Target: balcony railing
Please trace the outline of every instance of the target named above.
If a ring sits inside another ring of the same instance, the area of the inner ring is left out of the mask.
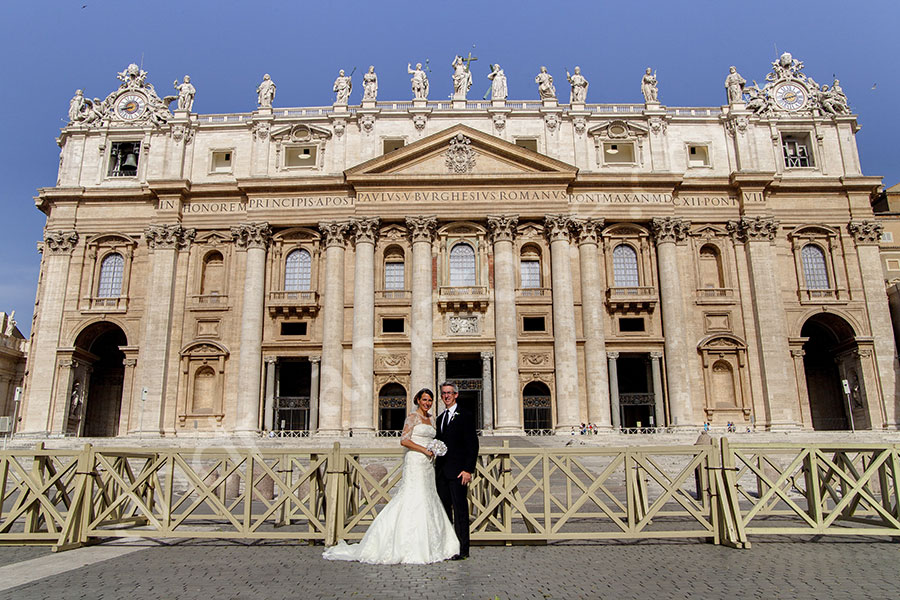
[[[517,288],[517,295],[521,297],[549,297],[551,294],[551,288]]]
[[[411,290],[406,290],[399,289],[395,290],[375,290],[375,301],[403,301],[408,302],[411,298],[412,295]]]
[[[84,298],[87,302],[88,310],[95,311],[123,311],[127,310],[127,304],[128,298],[125,296],[119,296],[117,297],[94,297]]]
[[[439,289],[439,308],[443,309],[462,310],[483,310],[486,306],[489,299],[487,286],[441,286]]]
[[[845,301],[845,290],[841,289],[811,289],[801,288],[799,291],[800,301],[806,303],[824,303]]]
[[[697,302],[701,304],[732,303],[734,299],[734,288],[721,288],[705,287],[703,288],[697,288],[696,293],[698,298]]]
[[[279,291],[273,291],[269,293],[268,307],[271,314],[297,314],[308,313],[315,314],[318,310],[318,293],[314,291],[292,291],[283,290]]]
[[[211,309],[219,309],[226,308],[228,303],[228,296],[221,294],[196,294],[190,296],[191,304],[194,308]]]
[[[654,286],[638,286],[634,287],[610,287],[607,292],[607,301],[610,305],[617,306],[642,307],[649,308],[655,305],[658,300],[656,289]]]

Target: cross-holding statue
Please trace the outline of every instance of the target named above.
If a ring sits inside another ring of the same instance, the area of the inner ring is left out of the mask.
[[[470,51],[468,59],[458,55],[454,59],[451,65],[454,70],[453,76],[454,100],[465,100],[468,92],[472,84],[472,78],[469,66],[472,60],[478,60],[472,56]]]
[[[336,94],[335,105],[346,105],[348,102],[350,94],[352,90],[352,76],[355,71],[355,67],[349,76],[345,76],[345,72],[343,69],[339,70],[339,75],[336,79],[333,86],[333,90]]]

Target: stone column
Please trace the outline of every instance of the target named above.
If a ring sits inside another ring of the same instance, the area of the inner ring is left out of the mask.
[[[349,221],[321,222],[319,226],[325,238],[326,254],[326,272],[323,303],[323,329],[321,379],[318,416],[318,433],[326,435],[335,435],[340,434],[342,427],[343,355],[344,305],[344,269],[345,239],[350,228]]]
[[[695,419],[693,415],[689,368],[690,345],[687,339],[687,334],[683,294],[679,273],[676,243],[684,240],[689,229],[689,222],[673,217],[653,218],[651,225],[655,239],[657,250],[659,289],[666,361],[668,393],[672,427],[684,427],[693,425]]]
[[[660,362],[663,355],[663,352],[650,352],[651,364],[651,371],[654,394],[655,416],[655,427],[666,427],[666,419]]]
[[[74,231],[46,231],[44,237],[39,303],[36,307],[37,315],[33,340],[29,354],[28,366],[30,373],[22,410],[22,425],[17,430],[22,433],[45,433],[49,431],[51,419],[51,398],[53,382],[56,377],[57,349],[59,342],[71,253],[78,241],[78,234]]]
[[[608,365],[609,387],[611,414],[611,426],[614,431],[618,431],[621,426],[620,401],[619,394],[617,366],[618,352],[607,352]]]
[[[320,368],[321,356],[310,356],[309,360],[311,364],[310,395],[309,405],[310,407],[308,431],[312,432],[316,432],[318,428]]]
[[[492,368],[491,361],[494,355],[490,352],[481,352],[482,364],[482,409],[483,413],[482,418],[482,430],[489,431],[493,430],[493,416],[494,400],[493,402]]]
[[[66,353],[58,362],[55,400],[50,431],[55,434],[64,434],[67,430],[71,407],[71,398],[77,370],[80,362],[72,357],[71,353]],[[80,393],[82,404],[79,418],[83,422],[85,414],[85,406],[84,402],[87,398],[88,387],[84,386]]]
[[[601,219],[574,219],[573,224],[578,241],[581,284],[582,316],[582,325],[584,338],[585,372],[585,380],[588,402],[588,421],[603,429],[610,429],[612,422],[612,415],[609,395],[609,374],[607,368],[604,324],[606,315],[603,305],[603,293],[601,287],[598,254],[599,233],[605,221]]]
[[[124,373],[121,406],[124,418],[120,418],[120,423],[117,435],[122,436],[135,427],[129,421],[130,415],[134,415],[136,411],[132,410],[132,405],[136,402],[134,386],[136,366],[139,350],[134,347],[125,350],[125,358],[123,359]]]
[[[241,331],[238,367],[238,383],[235,432],[239,434],[253,434],[258,432],[260,427],[259,417],[261,388],[262,336],[265,296],[266,251],[271,237],[271,231],[267,223],[248,223],[233,227],[231,231],[237,251],[247,251],[241,322]]]
[[[897,382],[899,375],[895,344],[892,335],[892,325],[885,287],[879,245],[883,229],[882,224],[871,221],[854,221],[849,224],[849,231],[855,240],[870,327],[874,339],[875,363],[877,367],[885,422],[883,426],[890,429],[900,429],[900,407],[898,407]],[[877,422],[872,414],[873,429]],[[867,391],[869,397],[877,390]]]
[[[516,279],[516,258],[513,245],[518,219],[516,215],[489,216],[487,221],[492,233],[494,261],[494,291],[495,345],[495,359],[497,366],[497,414],[496,433],[501,434],[521,432],[523,428],[522,404],[518,388],[518,350],[515,289]]]
[[[380,221],[377,217],[367,219],[355,219],[352,224],[355,235],[355,261],[351,380],[352,378],[350,425],[354,433],[360,435],[374,435],[375,429],[374,404],[374,326],[375,320],[374,287],[375,274],[374,265],[374,249]]]
[[[546,215],[545,220],[545,230],[551,245],[551,279],[553,291],[553,304],[552,308],[553,320],[557,417],[556,424],[557,433],[561,434],[570,433],[571,428],[580,425],[578,386],[579,380],[578,374],[576,344],[576,327],[574,315],[574,303],[569,250],[569,229],[572,221],[565,215]]]
[[[811,413],[808,400],[808,393],[804,361],[805,351],[803,348],[791,348],[790,352],[793,360],[794,372],[798,397],[800,405],[801,423],[801,427],[812,430],[812,426]]]
[[[446,362],[449,354],[445,352],[437,352],[433,354],[437,364],[437,387],[446,380]],[[436,414],[437,415],[441,414],[445,409],[443,403],[439,402],[440,398],[440,392],[439,388],[434,390],[438,397],[435,398]],[[413,394],[419,390],[416,390],[410,393]]]
[[[800,427],[801,417],[798,409],[799,403],[788,339],[788,332],[780,285],[778,280],[777,257],[774,245],[779,226],[777,221],[769,217],[758,217],[753,218],[745,217],[738,221],[731,221],[726,225],[736,241],[746,244],[756,329],[761,332],[758,339],[761,373],[763,386],[762,394],[770,415],[767,427],[771,429],[792,429]]]
[[[268,431],[273,431],[274,415],[275,377],[275,373],[277,358],[272,356],[264,358],[265,366],[265,403],[263,419],[264,425],[264,429]]]
[[[415,394],[419,389],[434,386],[433,347],[433,293],[432,244],[437,223],[437,218],[428,216],[407,217],[406,222],[412,242],[412,296],[410,340],[411,344],[411,387],[410,394]]]
[[[151,225],[143,232],[152,254],[148,290],[153,299],[146,304],[144,319],[144,331],[139,350],[140,391],[147,389],[146,400],[131,405],[141,412],[129,420],[133,428],[129,433],[142,433],[161,434],[163,430],[165,400],[164,395],[168,385],[169,349],[170,351],[177,257],[178,251],[187,250],[196,233],[194,229],[185,228],[178,224],[170,225]]]

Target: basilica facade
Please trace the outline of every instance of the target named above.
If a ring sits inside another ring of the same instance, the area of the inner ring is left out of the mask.
[[[378,101],[375,69],[365,74],[361,104],[352,104],[352,80],[340,73],[333,107],[274,108],[275,82],[267,75],[257,89],[259,107],[252,112],[212,115],[192,113],[195,90],[186,76],[175,97],[161,98],[134,64],[119,74],[120,86],[101,101],[77,92],[59,139],[61,149],[58,185],[38,191],[37,207],[46,214],[39,288],[19,434],[109,436],[372,434],[400,429],[416,390],[447,380],[458,384],[461,402],[477,413],[480,429],[497,433],[567,432],[587,421],[602,430],[734,424],[738,429],[894,429],[898,426],[897,359],[879,253],[881,226],[874,221],[870,200],[882,180],[862,174],[855,138],[858,125],[838,84],[818,86],[788,53],[773,63],[764,88],[749,87],[733,68],[725,82],[727,104],[711,108],[666,106],[654,72],[643,75],[643,104],[591,104],[587,98],[589,68],[570,76],[571,102],[562,103],[545,68],[536,77],[538,101],[509,101],[500,65],[492,65],[492,100],[467,100],[470,62],[454,61],[452,101],[428,101],[428,74],[411,67],[413,100]]]

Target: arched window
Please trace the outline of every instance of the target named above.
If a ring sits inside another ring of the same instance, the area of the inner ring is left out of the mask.
[[[640,287],[639,279],[637,255],[634,249],[629,244],[620,244],[613,249],[613,273],[614,287]]]
[[[203,269],[201,285],[201,295],[220,295],[224,293],[224,262],[223,255],[217,251],[209,252],[204,258],[203,263]]]
[[[533,381],[526,385],[522,392],[523,396],[523,405],[524,427],[525,431],[533,431],[548,430],[552,429],[552,415],[551,417],[552,406],[550,390],[543,382]]]
[[[117,253],[113,253],[106,256],[101,263],[100,273],[97,297],[102,298],[115,298],[120,296],[121,292],[124,267],[124,259],[122,255]]]
[[[806,285],[807,289],[825,290],[831,288],[828,275],[825,255],[822,249],[818,246],[814,244],[808,244],[801,249],[801,258]]]
[[[457,287],[476,286],[475,261],[475,253],[473,247],[465,243],[459,243],[452,248],[450,254],[450,286]]]
[[[311,255],[307,250],[299,249],[289,253],[286,259],[285,266],[285,274],[284,287],[285,291],[305,291],[310,289],[311,279]]]
[[[384,275],[384,290],[405,290],[405,269],[404,254],[402,249],[398,247],[392,247],[385,252]]]
[[[711,245],[707,244],[700,249],[700,262],[699,266],[700,272],[700,288],[725,288],[724,279],[721,266],[720,256],[717,248]]]
[[[526,289],[542,288],[541,270],[540,255],[537,249],[527,245],[522,251],[520,261],[520,272],[521,288]]]

